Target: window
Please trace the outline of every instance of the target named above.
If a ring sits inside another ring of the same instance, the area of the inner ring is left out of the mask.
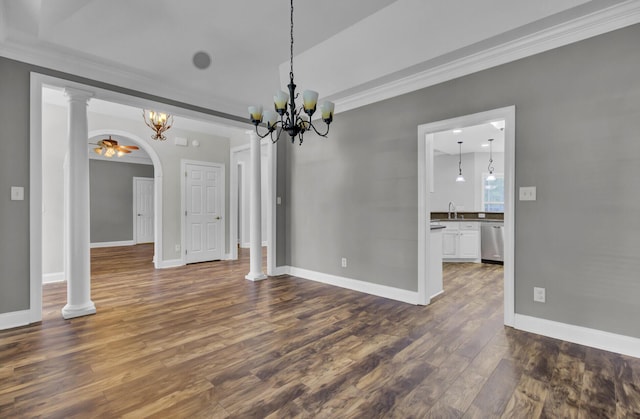
[[[485,212],[504,212],[504,174],[500,173],[494,173],[496,180],[486,180],[490,173],[483,173],[482,178],[483,179],[482,186],[482,207]]]

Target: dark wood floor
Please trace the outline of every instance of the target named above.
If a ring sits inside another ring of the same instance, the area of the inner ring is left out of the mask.
[[[249,267],[245,250],[237,262],[224,261],[156,271],[152,268],[150,245],[92,250],[93,299],[99,314],[65,321],[59,316],[66,294],[65,283],[45,285],[43,324],[0,332],[0,418],[25,417],[93,418],[97,417],[222,418],[302,417],[339,418],[415,417],[614,418],[640,417],[640,360],[513,330],[502,326],[502,267],[495,265],[449,264],[444,268],[446,294],[428,307],[413,306],[292,277],[279,277],[256,283],[243,279]]]

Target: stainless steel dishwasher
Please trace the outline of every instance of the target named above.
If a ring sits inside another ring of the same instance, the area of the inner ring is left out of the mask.
[[[497,222],[483,221],[481,228],[481,260],[489,262],[497,262],[502,263],[504,260],[504,221]]]

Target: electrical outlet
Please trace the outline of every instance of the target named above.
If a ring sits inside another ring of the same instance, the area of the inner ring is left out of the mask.
[[[342,258],[341,263],[342,268],[346,268],[347,266],[347,258]]]
[[[11,200],[24,200],[24,188],[22,187],[12,186],[11,189]]]
[[[519,190],[519,200],[522,201],[536,201],[536,188],[535,186],[532,186],[528,187],[520,187]]]
[[[538,287],[534,287],[534,301],[537,302],[545,303],[546,301],[546,289],[544,288]]]
[[[176,244],[175,247],[175,251],[178,252],[180,251],[180,246],[181,248],[180,244]]]

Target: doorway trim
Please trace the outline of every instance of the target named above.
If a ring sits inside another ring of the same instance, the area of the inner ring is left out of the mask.
[[[226,206],[226,193],[225,176],[226,168],[224,163],[219,163],[184,159],[180,159],[181,210],[180,214],[181,222],[181,250],[180,248],[182,266],[187,264],[186,252],[186,219],[187,197],[187,182],[186,167],[188,164],[215,168],[221,169],[222,177],[221,183],[222,187],[222,194],[223,202],[221,206],[222,232],[221,260],[225,260],[225,250],[227,242],[226,225],[226,216],[225,212]]]
[[[430,283],[429,272],[429,260],[427,256],[430,252],[429,236],[430,232],[427,220],[431,211],[430,191],[433,178],[431,161],[433,156],[432,144],[428,134],[457,128],[485,123],[499,119],[505,119],[505,211],[504,216],[505,232],[504,255],[504,325],[513,326],[515,319],[515,310],[514,303],[515,295],[514,262],[515,254],[514,250],[515,238],[514,222],[515,208],[515,106],[510,106],[420,125],[417,127],[418,155],[418,303],[426,305],[430,303],[430,297],[427,292]]]

